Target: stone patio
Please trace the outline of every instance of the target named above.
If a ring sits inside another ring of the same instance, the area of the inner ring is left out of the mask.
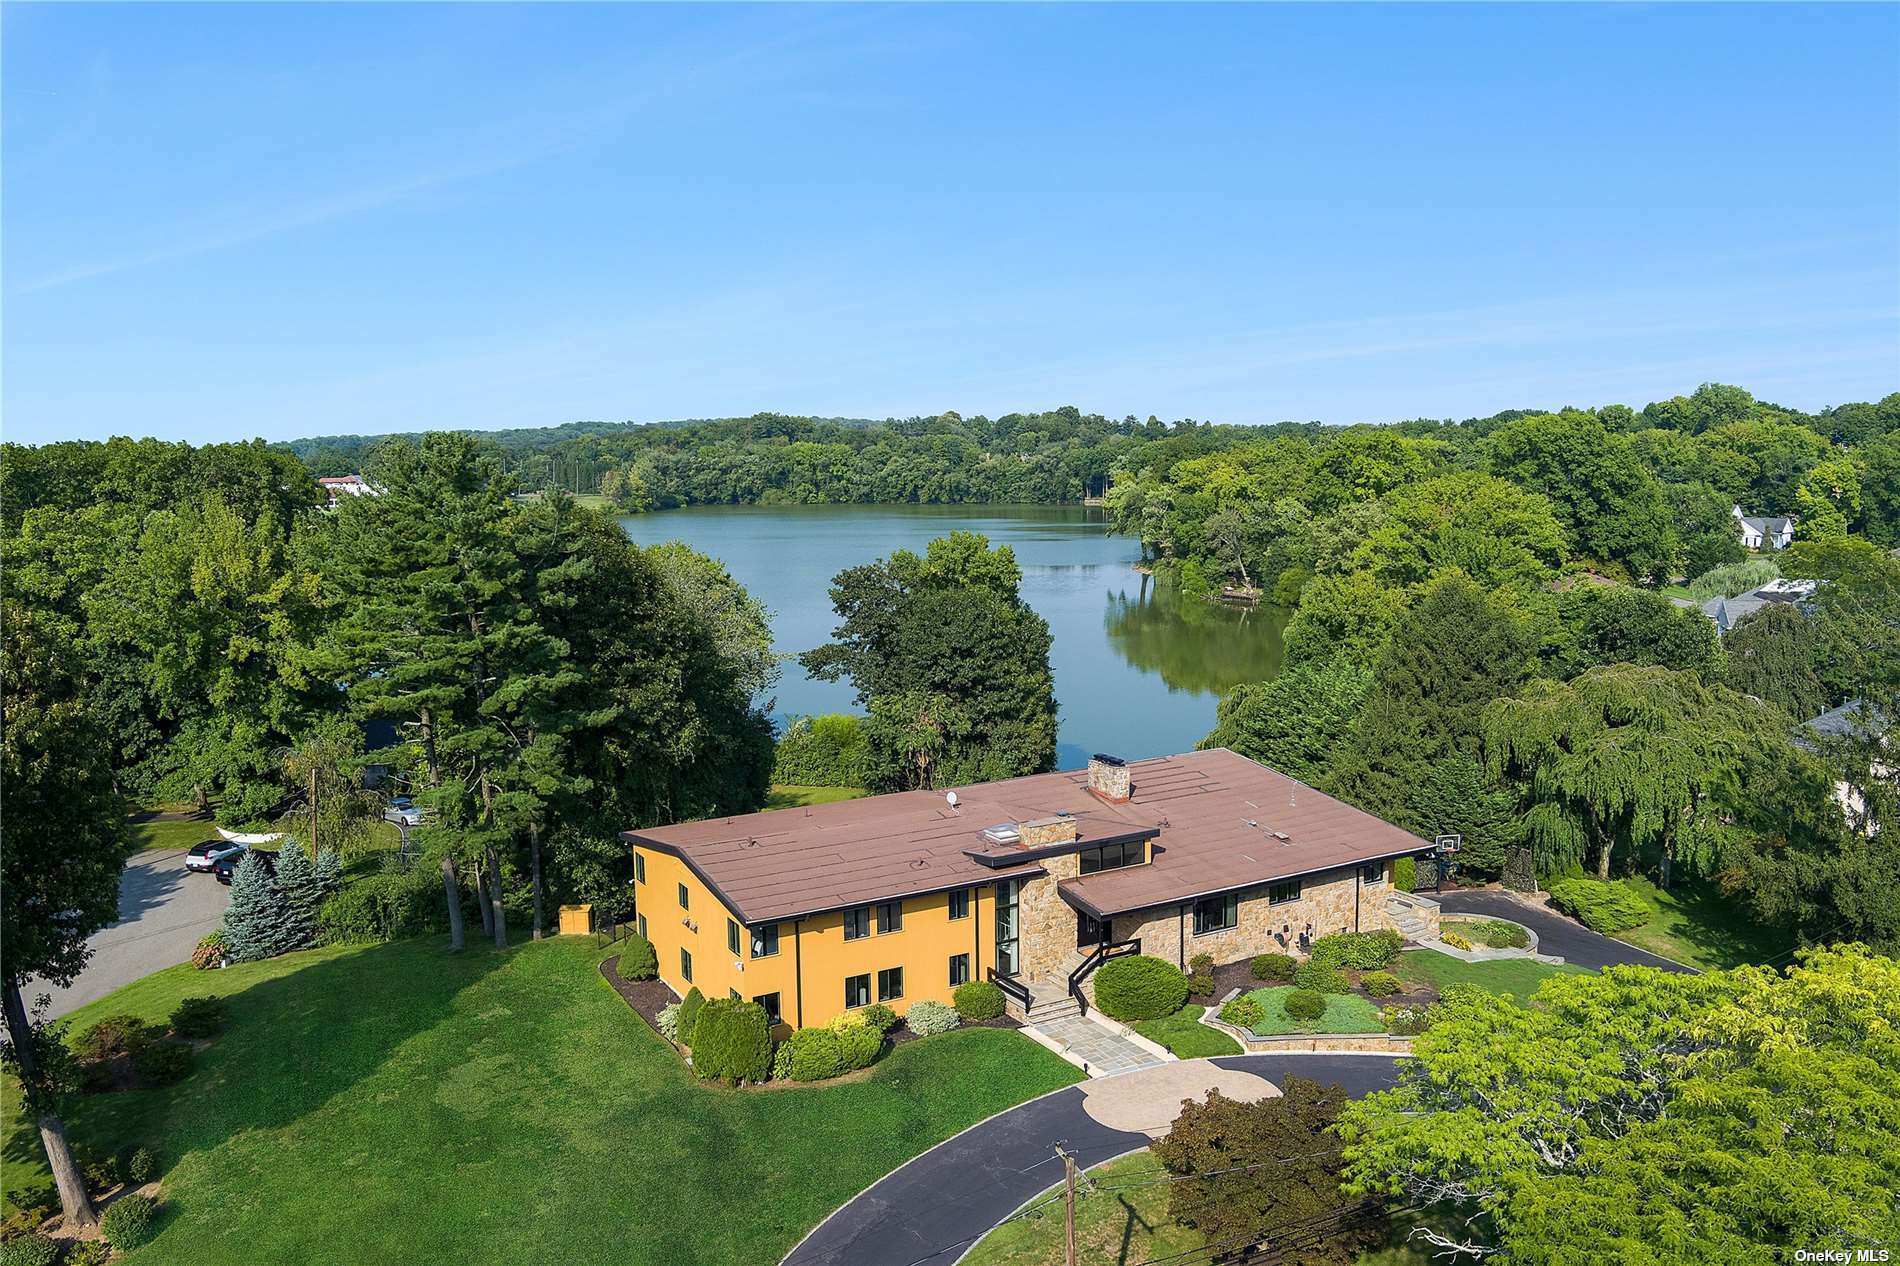
[[[1026,1027],[1026,1031],[1037,1033],[1056,1045],[1074,1062],[1079,1062],[1091,1077],[1107,1077],[1151,1067],[1169,1062],[1089,1019],[1074,1016],[1051,1019]]]

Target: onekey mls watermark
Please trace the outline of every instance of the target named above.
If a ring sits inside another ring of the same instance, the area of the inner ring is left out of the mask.
[[[1795,1251],[1793,1260],[1797,1263],[1817,1263],[1826,1266],[1852,1266],[1859,1263],[1889,1263],[1892,1259],[1892,1252],[1887,1248],[1858,1248],[1818,1249],[1802,1248]]]

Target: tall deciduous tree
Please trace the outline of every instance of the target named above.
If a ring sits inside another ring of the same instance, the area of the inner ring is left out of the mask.
[[[1724,680],[1731,689],[1780,705],[1794,721],[1806,720],[1828,710],[1828,693],[1813,669],[1821,638],[1821,629],[1814,620],[1792,605],[1769,604],[1737,621],[1724,640],[1726,666]]]
[[[1644,469],[1626,437],[1610,433],[1596,417],[1586,414],[1567,412],[1529,417],[1506,424],[1488,437],[1485,451],[1493,473],[1547,496],[1572,539],[1572,555],[1625,566],[1635,580],[1668,575],[1675,556],[1674,538],[1660,483]]]
[[[120,874],[130,849],[123,804],[112,785],[106,743],[86,705],[72,649],[56,625],[29,608],[11,607],[0,625],[0,725],[4,730],[0,807],[6,838],[0,853],[0,943],[5,946],[0,978],[10,1056],[35,1121],[69,1226],[94,1225],[97,1216],[68,1143],[59,1107],[64,1087],[47,1032],[32,1023],[22,991],[29,978],[38,977],[60,985],[70,984],[89,960],[88,936],[117,918]]]

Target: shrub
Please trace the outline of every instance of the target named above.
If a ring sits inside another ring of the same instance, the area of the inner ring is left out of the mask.
[[[105,1212],[101,1221],[101,1229],[107,1241],[118,1251],[128,1251],[142,1245],[151,1235],[156,1206],[150,1198],[134,1193],[119,1197]]]
[[[860,787],[868,783],[868,748],[862,718],[847,714],[830,714],[811,717],[794,717],[776,745],[772,781],[794,785]]]
[[[212,997],[184,998],[170,1016],[169,1023],[172,1032],[180,1037],[194,1039],[215,1036],[224,1026],[226,1004],[223,999]]]
[[[682,1045],[693,1046],[696,1036],[695,1027],[698,1015],[705,1005],[705,997],[697,987],[692,986],[679,1004],[678,1019],[678,1040]]]
[[[73,1044],[74,1053],[79,1059],[87,1061],[101,1061],[128,1054],[153,1040],[156,1035],[142,1019],[128,1015],[118,1015],[104,1018],[82,1031]]]
[[[221,930],[215,930],[201,937],[194,949],[191,960],[194,967],[200,970],[209,970],[221,967],[226,951],[225,939]]]
[[[190,1046],[170,1041],[152,1041],[133,1051],[132,1060],[133,1068],[139,1078],[149,1085],[160,1086],[174,1084],[190,1074],[195,1063]]]
[[[391,870],[367,875],[353,882],[322,903],[317,915],[317,939],[320,944],[390,941],[437,930],[446,916],[440,872],[419,864],[407,871]]]
[[[1345,994],[1348,990],[1344,975],[1331,963],[1316,959],[1310,959],[1298,967],[1294,976],[1294,982],[1303,989],[1320,994]]]
[[[74,1160],[79,1167],[88,1191],[97,1194],[117,1186],[121,1180],[118,1159],[114,1154],[100,1152],[90,1147],[83,1146],[74,1149]]]
[[[1431,1024],[1430,1009],[1425,1007],[1410,1007],[1394,1006],[1381,1009],[1381,1017],[1387,1033],[1402,1036],[1415,1036],[1425,1031]]]
[[[1390,928],[1377,931],[1358,933],[1340,933],[1320,938],[1313,946],[1309,959],[1333,966],[1362,970],[1376,970],[1388,966],[1403,949],[1404,936]]]
[[[864,1023],[874,1028],[881,1034],[887,1033],[898,1024],[899,1018],[890,1006],[880,1002],[863,1008],[859,1013]]]
[[[965,1020],[978,1021],[996,1018],[1004,1014],[1005,998],[1001,988],[993,982],[973,980],[957,986],[953,994],[953,1000],[956,1011]]]
[[[1265,1008],[1254,997],[1242,996],[1231,1000],[1222,1006],[1219,1015],[1223,1022],[1244,1029],[1253,1030],[1265,1022]]]
[[[668,1041],[677,1043],[679,1039],[679,1029],[678,1016],[681,1004],[671,1003],[662,1007],[656,1015],[656,1023],[662,1034]]]
[[[1472,948],[1471,942],[1463,936],[1455,932],[1444,932],[1439,939],[1445,944],[1457,949],[1468,951]]]
[[[1327,1005],[1325,997],[1322,993],[1306,988],[1300,988],[1286,995],[1282,1006],[1289,1017],[1302,1023],[1317,1020],[1324,1015]]]
[[[756,1003],[726,998],[708,1000],[699,1013],[694,1026],[693,1069],[700,1078],[760,1082],[767,1080],[772,1066],[772,1047],[769,1022],[764,1008]]]
[[[1253,957],[1250,966],[1252,976],[1258,980],[1282,983],[1291,981],[1299,962],[1290,955],[1278,953],[1268,953]]]
[[[1214,961],[1211,955],[1203,953],[1195,956],[1189,960],[1188,988],[1191,995],[1205,997],[1211,996],[1215,988]]]
[[[0,1244],[0,1266],[53,1266],[59,1259],[62,1247],[58,1241],[35,1232],[14,1237]]]
[[[63,1266],[106,1266],[112,1252],[110,1245],[102,1240],[69,1240]]]
[[[1550,891],[1551,904],[1581,920],[1585,925],[1601,933],[1612,934],[1641,926],[1654,912],[1647,900],[1621,881],[1603,881],[1585,878],[1571,878],[1553,884]]]
[[[952,1030],[960,1025],[960,1017],[955,1008],[933,1000],[921,1000],[910,1007],[905,1016],[906,1022],[911,1031],[921,1037],[934,1035]]]
[[[837,1076],[846,1071],[837,1033],[828,1027],[814,1027],[795,1031],[779,1046],[773,1065],[774,1076],[802,1082],[817,1081]]]
[[[1141,1021],[1159,1018],[1179,1011],[1187,998],[1188,982],[1179,969],[1162,959],[1145,955],[1131,955],[1110,960],[1095,973],[1095,1003],[1104,1013],[1119,1021]]]
[[[883,1034],[879,1029],[865,1021],[860,1014],[846,1013],[835,1018],[826,1026],[836,1038],[844,1072],[868,1066],[875,1061],[883,1046]]]
[[[1527,948],[1529,944],[1529,933],[1524,927],[1508,921],[1492,920],[1477,925],[1476,932],[1485,945],[1494,948]]]
[[[1402,985],[1398,978],[1390,972],[1381,970],[1368,972],[1361,976],[1359,983],[1361,987],[1368,996],[1376,998],[1389,997],[1401,993]]]
[[[616,969],[620,979],[628,981],[643,981],[653,979],[657,974],[657,955],[650,941],[636,933],[628,937],[618,958]]]
[[[1409,856],[1396,859],[1394,866],[1394,887],[1401,891],[1408,892],[1414,891],[1416,882],[1416,860]]]
[[[139,1147],[134,1150],[127,1159],[124,1169],[128,1181],[136,1185],[143,1185],[153,1180],[158,1174],[158,1161],[154,1153],[146,1147]]]

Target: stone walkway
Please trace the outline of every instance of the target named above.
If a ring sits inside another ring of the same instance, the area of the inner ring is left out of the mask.
[[[1052,1041],[1084,1064],[1084,1070],[1092,1077],[1107,1077],[1151,1067],[1168,1062],[1089,1019],[1071,1016],[1041,1022],[1029,1027]]]

